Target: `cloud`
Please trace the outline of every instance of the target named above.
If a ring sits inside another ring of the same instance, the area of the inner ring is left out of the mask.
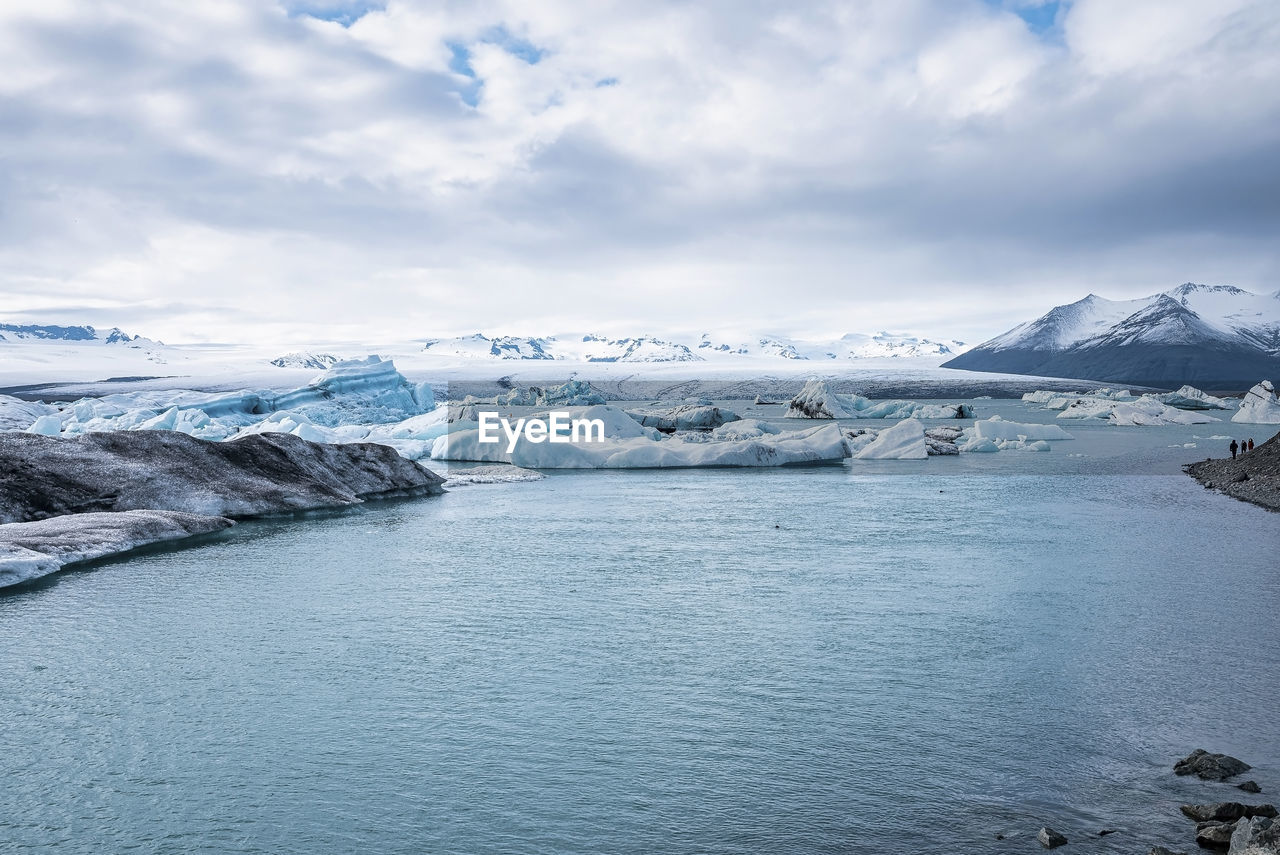
[[[1280,221],[1280,9],[1270,2],[992,2],[941,0],[809,2],[784,8],[760,2],[581,3],[257,2],[50,2],[0,10],[0,294],[8,311],[62,316],[89,304],[158,338],[322,340],[487,331],[766,329],[803,336],[889,328],[976,339],[1088,291],[1134,297],[1193,278],[1274,292]]]

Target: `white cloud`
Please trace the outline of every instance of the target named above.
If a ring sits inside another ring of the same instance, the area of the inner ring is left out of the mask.
[[[975,338],[1090,290],[1139,295],[1195,277],[1275,291],[1280,80],[1280,9],[1270,2],[1072,2],[1057,13],[1061,29],[1037,34],[1017,14],[1026,4],[917,0],[769,3],[398,2],[370,10],[337,0],[286,9],[256,2],[62,2],[0,10],[0,294],[11,312],[98,305],[105,321],[164,336],[313,338],[495,330],[754,328],[805,334],[893,327]]]

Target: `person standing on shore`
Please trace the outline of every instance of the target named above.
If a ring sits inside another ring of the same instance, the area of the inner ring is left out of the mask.
[[[1249,452],[1254,451],[1254,440],[1251,438],[1249,438],[1247,443]]]
[[[1232,439],[1229,446],[1230,453],[1233,460],[1236,459],[1238,447],[1237,442],[1233,439]]]

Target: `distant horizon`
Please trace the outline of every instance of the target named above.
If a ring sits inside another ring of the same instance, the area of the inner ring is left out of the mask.
[[[486,2],[453,7],[417,0],[199,0],[178,5],[70,0],[0,8],[0,187],[0,306],[11,323],[57,320],[127,327],[173,342],[406,339],[486,331],[686,334],[741,330],[808,339],[881,329],[978,342],[1091,291],[1131,299],[1187,281],[1229,282],[1260,294],[1280,288],[1280,69],[1274,61],[1280,6],[1261,0],[1110,3],[1106,0],[843,0],[778,7],[717,1],[634,5]]]
[[[51,327],[92,327],[99,331],[117,329],[126,334],[148,339],[172,346],[255,347],[278,347],[287,350],[349,345],[374,347],[380,342],[391,344],[426,343],[435,340],[461,339],[477,335],[491,339],[504,338],[569,340],[580,336],[599,335],[612,339],[633,338],[657,339],[693,346],[704,336],[710,336],[716,343],[741,344],[763,339],[778,339],[798,343],[818,344],[852,336],[870,336],[886,335],[897,338],[910,338],[946,345],[956,344],[971,348],[995,338],[1056,308],[1078,302],[1092,296],[1111,302],[1126,302],[1150,298],[1186,285],[1197,285],[1210,288],[1237,288],[1254,296],[1280,298],[1280,292],[1254,291],[1231,284],[1183,281],[1176,285],[1130,297],[1116,297],[1089,292],[1066,302],[1044,307],[1036,314],[1015,320],[989,334],[955,335],[952,330],[934,330],[877,328],[849,329],[833,334],[788,333],[771,330],[709,329],[698,331],[629,328],[603,323],[595,327],[550,330],[506,329],[482,323],[468,329],[376,337],[323,338],[314,336],[288,340],[234,339],[174,339],[150,333],[146,328],[133,326],[130,321],[84,321],[78,316],[25,318],[18,320],[0,314],[0,325]],[[611,326],[618,331],[607,332]]]

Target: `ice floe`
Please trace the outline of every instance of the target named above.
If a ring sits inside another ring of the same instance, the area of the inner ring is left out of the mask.
[[[447,479],[443,485],[447,488],[475,485],[526,482],[545,479],[545,475],[537,471],[509,465],[498,464],[478,466],[467,469],[461,469],[449,472]]]
[[[534,442],[522,433],[511,446],[505,441],[482,444],[479,430],[454,429],[436,440],[431,455],[434,459],[515,464],[520,467],[542,469],[697,467],[756,467],[839,461],[848,456],[840,430],[834,425],[767,434],[761,429],[759,437],[734,439],[715,436],[715,432],[669,435],[643,425],[619,408],[605,405],[564,409],[570,419],[601,420],[605,433],[602,441]]]
[[[1252,387],[1244,397],[1237,412],[1232,417],[1231,422],[1257,424],[1280,424],[1280,399],[1271,381],[1264,380]]]
[[[973,418],[973,409],[967,404],[924,404],[912,401],[898,400],[875,401],[856,394],[843,394],[834,392],[825,380],[812,379],[807,382],[801,390],[788,404],[784,417],[800,419],[926,419]]]
[[[1184,385],[1176,391],[1150,396],[1170,406],[1186,410],[1226,410],[1232,407],[1227,400],[1210,395],[1190,385]]]
[[[587,406],[605,403],[605,398],[586,381],[572,379],[563,384],[545,388],[537,386],[517,387],[493,398],[477,398],[469,395],[461,402],[465,405],[530,406],[536,407],[553,406]]]
[[[700,430],[713,430],[729,423],[740,420],[739,416],[731,410],[700,403],[690,403],[661,408],[652,408],[628,410],[627,414],[645,426],[652,427],[664,432]]]
[[[928,453],[923,423],[915,419],[906,419],[893,426],[879,431],[873,441],[863,447],[853,455],[857,459],[927,459]]]
[[[1166,404],[1151,396],[1143,396],[1130,402],[1109,401],[1104,399],[1082,398],[1073,401],[1058,414],[1058,419],[1094,419],[1105,420],[1114,425],[1127,426],[1191,425],[1221,421],[1200,411],[1180,409]]]

